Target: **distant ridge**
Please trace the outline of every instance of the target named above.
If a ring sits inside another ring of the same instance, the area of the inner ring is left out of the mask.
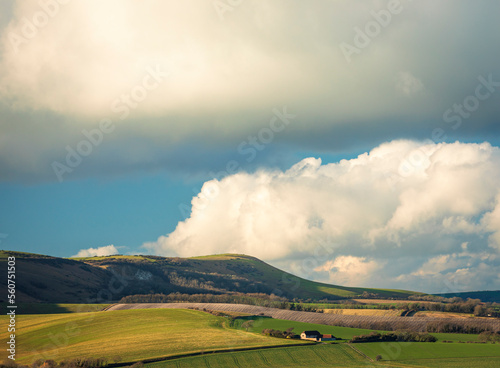
[[[479,291],[459,292],[453,293],[433,294],[436,295],[446,297],[446,298],[459,297],[465,300],[465,299],[469,298],[474,299],[479,299],[484,302],[493,302],[500,303],[500,290],[493,291]]]

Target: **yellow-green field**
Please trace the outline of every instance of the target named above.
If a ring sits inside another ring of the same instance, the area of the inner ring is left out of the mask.
[[[273,338],[223,327],[224,319],[200,311],[184,310],[152,309],[89,313],[41,315],[17,315],[17,363],[28,364],[39,358],[61,360],[79,357],[107,357],[110,361],[119,356],[121,361],[138,361],[143,359],[196,352],[207,350],[229,349],[245,347],[267,346],[299,343],[298,341]],[[0,341],[7,341],[7,328],[1,328]],[[6,326],[7,316],[1,316],[2,325]],[[6,359],[6,352],[2,349],[2,360]]]

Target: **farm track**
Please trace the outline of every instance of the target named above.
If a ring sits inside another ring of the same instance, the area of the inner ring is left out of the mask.
[[[271,366],[271,365],[267,359],[262,352],[263,351],[258,351],[259,354],[265,365],[270,366]],[[291,356],[291,355],[287,350],[286,352]]]
[[[368,360],[372,362],[373,362],[373,359],[372,359],[367,355],[362,352],[351,344],[352,343],[347,343],[348,346],[362,356]]]
[[[240,304],[208,303],[136,303],[132,304],[116,304],[110,307],[107,311],[135,309],[165,308],[170,309],[193,309],[213,311],[235,312],[266,316],[278,319],[309,323],[348,327],[374,329],[390,329],[409,328],[420,331],[426,331],[426,326],[430,323],[442,323],[451,322],[458,324],[481,327],[488,327],[494,331],[500,331],[500,320],[496,319],[492,320],[476,319],[451,318],[447,319],[432,317],[369,316],[355,315],[344,315],[321,313],[295,311]]]

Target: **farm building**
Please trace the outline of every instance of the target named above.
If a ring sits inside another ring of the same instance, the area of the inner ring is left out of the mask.
[[[317,341],[320,341],[322,334],[321,334],[317,331],[303,331],[300,336],[301,336],[301,339]]]
[[[328,334],[323,334],[321,340],[322,341],[331,341],[336,340],[336,337],[332,336],[334,335]]]
[[[322,334],[317,331],[313,330],[314,331],[303,331],[300,336],[301,339],[307,340],[318,341],[316,342],[323,341],[332,341],[337,339],[332,335],[330,334],[326,334],[324,335]]]

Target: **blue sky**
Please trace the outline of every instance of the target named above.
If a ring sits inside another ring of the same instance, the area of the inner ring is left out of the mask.
[[[496,288],[500,280],[500,205],[498,151],[500,144],[500,27],[497,20],[500,4],[493,0],[475,4],[465,1],[279,1],[267,2],[247,0],[238,4],[221,1],[135,1],[35,2],[11,0],[0,4],[0,220],[1,248],[67,257],[78,254],[149,253],[175,257],[227,252],[248,253],[301,276],[334,283],[438,291]]]

